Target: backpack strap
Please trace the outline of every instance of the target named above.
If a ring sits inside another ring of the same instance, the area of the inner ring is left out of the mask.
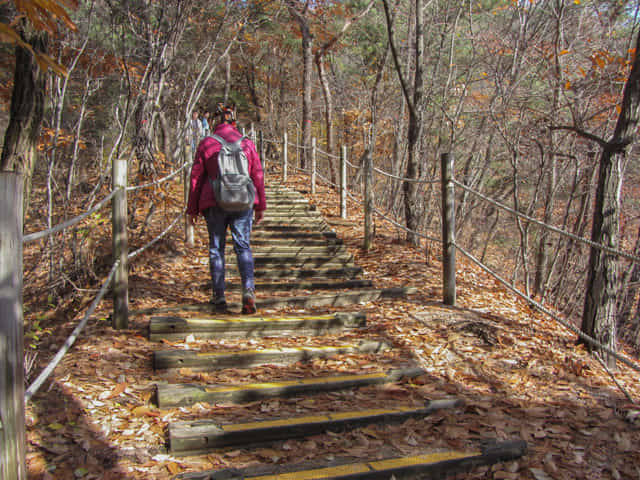
[[[218,135],[214,134],[210,136],[221,144],[221,150],[225,149],[233,151],[239,151],[246,157],[242,149],[242,143],[247,137],[242,135],[237,141],[233,142],[228,142]],[[248,170],[249,168],[248,159],[246,163],[239,160],[241,159],[236,154],[235,159],[236,166],[236,171],[243,173],[245,175],[249,176]],[[228,166],[221,165],[218,158],[218,175],[221,175],[227,172],[226,167]]]

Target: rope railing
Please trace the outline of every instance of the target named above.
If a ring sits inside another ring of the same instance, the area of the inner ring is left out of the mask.
[[[372,170],[384,176],[395,179],[400,181],[412,183],[431,184],[440,183],[440,180],[413,179],[399,176],[386,172],[376,167],[373,167]]]
[[[25,402],[29,401],[51,374],[56,367],[75,342],[93,314],[99,303],[104,297],[117,272],[121,265],[121,260],[117,259],[114,263],[107,278],[82,319],[56,354],[25,392]],[[28,235],[23,237],[23,242],[35,240],[63,230],[79,222],[101,208],[119,192],[123,190],[129,191],[162,183],[168,181],[186,168],[191,162],[186,162],[180,168],[167,176],[148,184],[127,188],[118,187],[91,209],[83,214],[48,230]],[[170,232],[184,216],[186,211],[186,206],[169,226],[146,244],[134,251],[127,254],[126,259],[133,259],[156,243]]]
[[[634,255],[608,246],[597,243],[543,222],[520,212],[497,201],[492,199],[454,179],[453,183],[468,192],[501,209],[526,220],[541,227],[571,239],[575,241],[583,243],[590,246],[619,256],[635,262],[640,262],[640,257]]]
[[[512,285],[500,275],[472,255],[454,240],[452,246],[459,251],[480,268],[494,278],[512,292],[580,338],[601,351],[606,353],[636,371],[640,371],[640,365],[628,357],[613,350],[569,323],[554,312]],[[604,250],[610,253],[615,254],[633,261],[640,261],[638,257],[620,250],[596,243],[521,213],[474,190],[451,177],[451,185],[456,185],[468,192],[475,195],[497,207],[544,228],[590,246]],[[443,238],[436,238],[423,233],[412,230],[391,218],[374,206],[371,212],[398,228],[417,237],[444,244]],[[399,181],[414,181],[433,184],[442,182],[442,180],[433,180],[409,179],[389,174],[373,166],[372,170]],[[345,195],[360,205],[365,203],[347,191]],[[347,165],[354,166],[347,161]]]
[[[100,209],[115,196],[118,190],[113,190],[112,192],[92,208],[86,212],[49,229],[24,235],[22,241],[25,243],[40,239],[57,233],[76,224],[85,219]]]
[[[607,353],[631,368],[640,372],[640,365],[639,365],[626,357],[614,351],[594,338],[586,334],[561,318],[552,311],[543,305],[511,285],[497,273],[492,270],[458,244],[456,243],[454,247],[480,268],[497,280],[508,289],[535,307],[572,332],[595,347]]]
[[[99,210],[111,200],[116,195],[119,190],[115,189],[108,195],[89,210],[73,218],[59,224],[46,230],[24,235],[22,241],[26,243],[47,237],[64,230],[77,224]],[[155,181],[146,184],[128,187],[125,188],[126,191],[134,191],[163,183],[171,179],[181,172],[191,164],[190,162],[185,162],[179,169],[164,177]]]
[[[171,179],[180,173],[186,168],[191,165],[191,162],[186,162],[178,169],[166,176],[160,179],[145,184],[134,186],[128,187],[125,189],[129,192],[130,191],[134,191],[158,185],[167,181]]]
[[[152,246],[160,240],[174,228],[178,221],[182,219],[186,212],[186,206],[182,211],[173,221],[170,225],[153,239],[146,244],[138,249],[128,254],[128,258],[132,259]]]
[[[103,284],[99,292],[82,319],[50,362],[42,371],[31,385],[25,390],[25,402],[29,401],[47,379],[64,356],[75,342],[83,328],[85,327],[89,319],[106,293],[109,286],[113,279],[120,262],[116,261],[113,265],[111,270],[106,280]]]
[[[322,154],[329,158],[339,159],[340,157],[337,155],[326,152],[321,149],[316,147],[317,152]]]

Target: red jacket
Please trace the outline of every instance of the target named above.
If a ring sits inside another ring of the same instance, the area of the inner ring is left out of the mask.
[[[186,213],[190,215],[202,214],[208,208],[215,206],[216,202],[212,188],[208,178],[215,179],[218,173],[217,155],[221,148],[219,143],[211,137],[205,137],[198,146],[191,172],[189,197]],[[242,146],[249,163],[249,174],[254,184],[256,191],[254,210],[262,211],[266,210],[266,200],[264,184],[264,174],[258,153],[255,146],[251,140],[247,138],[242,142]],[[213,133],[217,134],[228,142],[235,142],[243,135],[231,124],[223,123],[217,125]]]

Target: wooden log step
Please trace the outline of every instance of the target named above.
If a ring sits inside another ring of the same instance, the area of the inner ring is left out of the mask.
[[[264,212],[264,216],[265,220],[273,218],[277,219],[286,218],[314,218],[312,219],[324,218],[318,210],[312,210],[308,208],[306,210],[300,209],[279,208],[275,208],[272,210],[270,209]]]
[[[375,423],[382,424],[403,422],[411,418],[423,418],[441,409],[460,407],[464,402],[458,399],[443,399],[429,402],[423,407],[404,407],[358,411],[337,412],[292,418],[259,421],[224,425],[208,420],[173,422],[169,424],[169,445],[171,453],[177,455],[194,455],[206,453],[216,448],[238,445],[247,448],[253,445],[281,440],[315,435],[330,431],[334,432],[357,428]]]
[[[180,474],[175,478],[181,480],[387,480],[391,479],[402,480],[431,480],[440,479],[460,473],[469,472],[479,467],[515,460],[527,454],[527,444],[520,439],[502,442],[495,441],[479,448],[467,451],[439,451],[416,456],[392,458],[382,460],[336,465],[320,468],[291,470],[280,467],[279,471],[268,473],[264,469],[242,470],[230,469]]]
[[[193,335],[197,339],[207,339],[272,336],[309,335],[320,335],[364,327],[366,323],[366,317],[364,313],[337,313],[329,315],[284,317],[240,316],[228,316],[215,319],[209,318],[184,318],[172,316],[162,316],[152,317],[150,323],[150,340],[157,341],[162,339],[173,340],[183,340],[188,335]]]
[[[282,235],[286,233],[288,235],[297,232],[301,232],[318,233],[330,230],[327,224],[309,224],[305,223],[287,224],[276,222],[268,222],[264,221],[257,225],[252,233],[257,232],[263,232],[268,235],[274,235],[274,231]]]
[[[320,231],[329,229],[328,224],[322,219],[316,219],[305,217],[290,217],[286,218],[277,218],[265,219],[262,221],[255,227],[256,231],[261,230],[272,230],[280,228],[308,230],[313,230]]]
[[[348,289],[371,288],[373,284],[372,280],[366,279],[349,279],[345,280],[335,279],[330,280],[286,281],[277,281],[269,282],[259,281],[255,282],[255,288],[257,292],[273,292],[278,291],[283,292],[293,292],[297,290],[339,290]],[[226,289],[233,290],[240,290],[242,284],[235,282],[227,282]]]
[[[349,266],[354,266],[352,254],[339,254],[334,256],[312,255],[314,254],[304,255],[282,255],[277,257],[268,255],[264,256],[257,254],[253,256],[255,269],[264,266],[270,266],[268,267],[279,266],[289,268],[313,268],[322,267],[327,268],[331,267],[335,268]]]
[[[318,231],[299,231],[291,229],[293,231],[282,230],[262,231],[258,228],[252,232],[252,240],[266,238],[266,239],[275,238],[295,239],[299,240],[314,239],[336,239],[337,235],[335,231],[328,230]]]
[[[333,307],[355,305],[386,299],[403,298],[409,295],[414,294],[418,291],[416,287],[398,287],[396,288],[359,290],[342,292],[338,292],[331,294],[308,295],[283,298],[278,297],[259,300],[256,303],[258,309],[269,308],[304,308]]]
[[[308,361],[318,358],[328,358],[339,355],[361,353],[376,353],[385,351],[391,348],[385,341],[363,340],[359,344],[312,347],[277,348],[250,350],[226,351],[201,353],[193,350],[170,350],[154,351],[153,363],[155,370],[182,368],[188,368],[194,371],[202,371],[235,367],[243,368],[268,364],[285,365],[301,361]]]
[[[165,408],[191,405],[198,402],[217,403],[233,403],[240,404],[268,398],[310,394],[325,391],[334,391],[395,382],[405,377],[415,377],[426,373],[420,368],[405,368],[376,373],[320,377],[240,385],[209,385],[187,384],[166,384],[158,383],[157,388],[157,400],[159,408]]]
[[[252,246],[252,252],[254,256],[264,256],[268,255],[279,256],[300,256],[323,255],[350,255],[345,246],[341,244],[307,245],[274,245],[265,243]],[[234,248],[232,244],[227,244],[226,249],[226,254],[234,254]]]
[[[353,279],[364,272],[361,267],[353,266],[346,266],[344,267],[333,267],[309,269],[288,269],[276,268],[272,269],[266,268],[256,268],[254,272],[255,279],[307,279],[338,278]],[[230,266],[226,272],[237,272],[236,266]]]
[[[273,236],[271,237],[265,235],[261,236],[252,236],[251,241],[252,246],[277,246],[302,247],[311,246],[309,247],[325,246],[332,247],[345,244],[341,241],[343,240],[335,237],[331,238],[296,238],[297,237],[288,238],[285,236]],[[232,244],[232,240],[230,236],[227,239],[227,244]]]

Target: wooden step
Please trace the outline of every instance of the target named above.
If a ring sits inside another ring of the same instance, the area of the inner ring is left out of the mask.
[[[342,390],[380,384],[396,382],[405,377],[416,377],[426,373],[420,368],[404,368],[385,372],[353,375],[330,376],[240,385],[157,384],[157,400],[159,408],[165,408],[190,405],[200,402],[215,403],[233,403],[240,404],[267,398],[312,394],[317,392]]]
[[[359,290],[338,292],[327,294],[307,295],[282,298],[278,297],[259,300],[256,303],[259,309],[270,308],[308,308],[331,307],[357,305],[386,299],[403,298],[409,295],[417,293],[417,288],[413,287],[400,287],[396,288]]]
[[[341,463],[325,467],[303,468],[294,469],[286,466],[271,467],[270,471],[263,467],[242,470],[230,469],[180,474],[174,478],[182,480],[387,480],[391,479],[402,480],[429,480],[442,479],[460,473],[469,472],[479,467],[515,460],[527,454],[527,443],[521,440],[499,442],[494,440],[482,446],[466,451],[438,451],[416,456],[391,458],[386,459],[353,463]]]
[[[261,256],[289,257],[293,256],[297,257],[304,256],[336,256],[338,255],[347,256],[351,255],[343,244],[304,245],[275,245],[266,243],[252,246],[252,252],[254,257]],[[225,251],[226,254],[234,254],[234,244],[227,244]]]
[[[443,399],[429,402],[423,407],[403,407],[357,411],[337,412],[292,418],[263,420],[245,423],[223,424],[208,420],[173,422],[169,424],[169,444],[171,453],[178,455],[193,455],[206,453],[216,448],[239,445],[246,449],[253,445],[287,439],[312,436],[329,431],[335,432],[361,427],[375,423],[382,424],[403,422],[411,418],[423,418],[441,409],[458,407],[465,403],[458,399]]]
[[[270,269],[266,267],[254,269],[254,274],[255,278],[268,279],[309,279],[336,278],[353,279],[363,272],[362,268],[355,266],[333,267],[309,269],[302,268],[293,270],[289,269],[276,268]],[[237,272],[237,268],[233,267],[227,269],[228,272]]]
[[[373,284],[372,280],[366,279],[352,279],[342,280],[338,279],[332,280],[321,280],[276,281],[269,282],[259,281],[255,282],[255,290],[260,293],[279,292],[293,292],[301,290],[306,290],[310,291],[317,290],[339,290],[350,289],[371,288]],[[242,285],[237,281],[226,281],[226,289],[230,291],[236,290],[240,291]]]
[[[280,230],[274,229],[270,231],[256,229],[252,233],[252,242],[255,239],[261,239],[282,238],[290,240],[293,239],[299,240],[314,239],[319,239],[323,240],[330,239],[336,239],[337,235],[336,232],[330,230],[318,231],[301,231],[293,229],[284,229]]]
[[[215,319],[211,318],[184,318],[172,316],[160,316],[152,317],[150,323],[150,340],[157,341],[162,339],[173,340],[183,340],[187,335],[192,335],[197,339],[206,339],[250,337],[303,335],[320,335],[345,330],[364,327],[366,323],[366,316],[362,313],[338,313],[330,315],[283,317],[243,316],[221,316]]]
[[[188,368],[194,371],[203,371],[235,367],[244,368],[266,364],[281,365],[291,364],[300,361],[308,361],[318,358],[328,358],[339,355],[350,354],[379,353],[390,349],[389,345],[382,341],[364,340],[356,344],[331,346],[259,349],[253,350],[223,351],[202,353],[194,350],[169,350],[155,351],[153,358],[154,369],[158,370],[165,369]]]

